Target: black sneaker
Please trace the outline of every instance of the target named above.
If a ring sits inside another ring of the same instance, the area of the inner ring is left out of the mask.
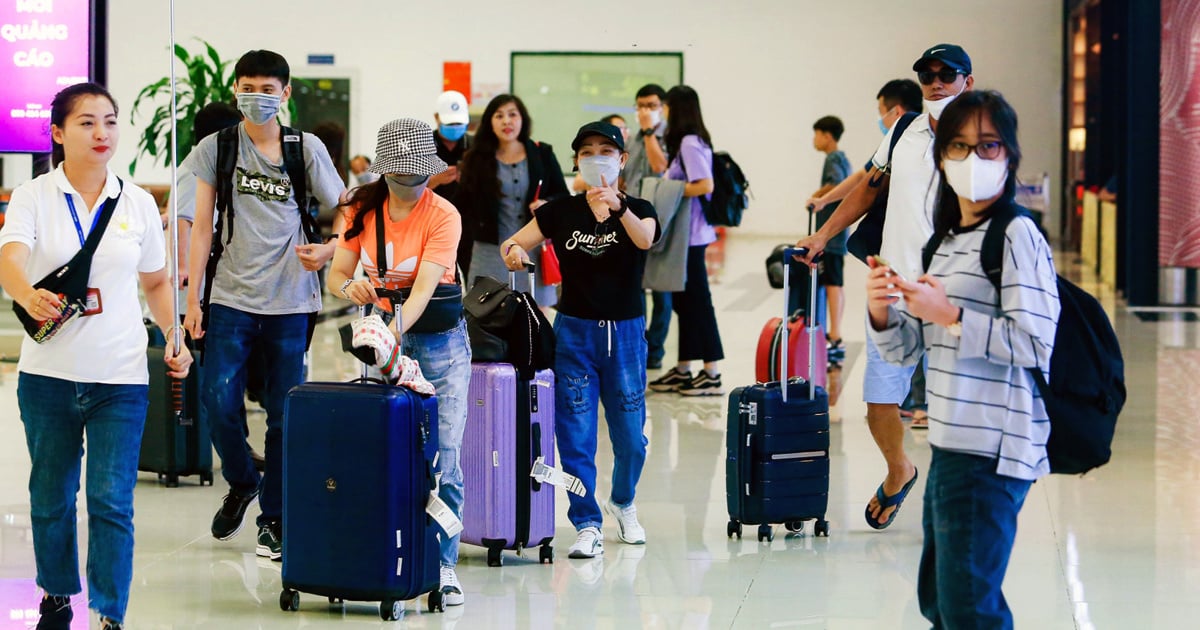
[[[42,599],[39,608],[40,617],[35,630],[69,630],[73,616],[69,596],[47,596]]]
[[[274,521],[260,527],[257,542],[256,553],[258,556],[268,558],[273,561],[281,561],[282,557],[282,526],[280,522]]]
[[[693,380],[690,372],[681,372],[676,368],[672,368],[657,379],[649,383],[648,388],[655,392],[675,392],[680,390],[680,388],[688,384]]]
[[[122,623],[113,620],[108,618],[102,618],[101,621],[102,625],[100,630],[123,630],[124,627]]]
[[[690,382],[678,389],[678,393],[687,396],[719,396],[724,394],[723,388],[721,382],[720,375],[715,376],[710,376],[707,371],[701,370]]]
[[[224,541],[235,537],[241,530],[246,510],[258,495],[257,491],[247,494],[242,494],[232,490],[224,497],[222,506],[214,516],[211,527],[211,532],[214,538]]]

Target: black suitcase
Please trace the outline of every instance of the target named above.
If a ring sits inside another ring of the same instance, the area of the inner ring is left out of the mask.
[[[149,339],[148,357],[149,379],[149,402],[138,464],[138,470],[156,473],[160,481],[165,481],[166,487],[178,487],[180,477],[198,475],[201,485],[213,485],[212,445],[208,423],[199,415],[198,351],[192,350],[196,360],[186,379],[180,380],[169,378],[163,358],[166,341],[156,326],[149,324],[147,328]]]
[[[758,541],[773,540],[772,524],[781,523],[791,532],[801,532],[805,520],[815,520],[814,535],[828,537],[829,525],[825,518],[828,502],[829,480],[829,402],[827,392],[816,384],[801,378],[787,378],[787,344],[783,344],[783,380],[736,388],[730,395],[728,413],[726,478],[729,519],[726,535],[741,537],[743,524],[758,524]],[[815,309],[816,268],[811,273],[810,308]],[[809,366],[813,366],[814,350],[810,343]],[[793,252],[789,247],[783,254],[790,257]],[[810,336],[817,332],[810,327]]]

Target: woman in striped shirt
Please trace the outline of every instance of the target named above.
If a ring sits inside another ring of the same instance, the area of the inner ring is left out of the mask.
[[[1020,156],[1016,113],[998,92],[976,91],[963,94],[943,112],[934,148],[935,161],[944,178],[934,220],[936,231],[945,234],[924,275],[911,283],[874,258],[867,284],[872,336],[888,362],[911,364],[928,355],[928,392],[932,457],[924,498],[924,545],[917,587],[922,614],[938,628],[980,627],[1012,628],[1012,615],[1000,590],[1016,532],[1017,516],[1032,482],[1049,472],[1045,446],[1051,425],[1030,369],[1040,369],[1047,377],[1059,312],[1055,270],[1049,246],[1033,221],[1019,216],[1006,226],[1000,295],[985,273],[980,258],[983,236],[994,213],[1012,209]]]

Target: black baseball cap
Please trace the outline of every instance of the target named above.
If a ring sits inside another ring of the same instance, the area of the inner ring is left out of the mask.
[[[623,134],[616,126],[606,122],[598,121],[590,122],[580,127],[571,145],[572,150],[576,152],[587,137],[595,135],[600,136],[613,143],[617,148],[623,152],[625,151]]]
[[[940,61],[947,66],[966,75],[972,75],[972,67],[970,58],[962,47],[952,44],[938,44],[926,50],[922,55],[913,65],[913,71],[923,71],[927,62],[935,60]]]

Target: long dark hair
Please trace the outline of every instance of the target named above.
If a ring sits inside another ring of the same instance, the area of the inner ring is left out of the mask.
[[[1000,92],[990,90],[966,91],[948,105],[939,119],[934,148],[934,157],[937,170],[942,173],[945,154],[951,142],[958,137],[969,121],[975,120],[980,127],[985,116],[989,119],[996,130],[1004,147],[1008,161],[1008,174],[1003,193],[997,203],[1011,203],[1015,197],[1017,182],[1017,174],[1022,155],[1018,138],[1018,115]],[[935,212],[934,225],[936,231],[947,232],[961,223],[961,211],[958,196],[942,174],[938,202]]]
[[[711,149],[712,145],[711,137],[704,123],[698,95],[694,89],[686,85],[680,85],[672,88],[667,92],[665,104],[669,107],[668,114],[667,131],[664,139],[667,147],[667,153],[672,160],[678,155],[683,138],[688,135],[698,135]]]
[[[525,106],[519,97],[511,94],[502,94],[493,98],[486,107],[483,113],[471,147],[463,155],[459,194],[465,193],[471,197],[487,200],[497,199],[500,194],[499,182],[496,176],[496,153],[501,145],[493,127],[492,120],[498,109],[510,103],[514,103],[522,119],[521,129],[518,134],[518,140],[524,143],[530,139],[533,122]]]
[[[86,82],[70,86],[57,93],[52,101],[50,122],[52,126],[63,128],[66,119],[74,109],[78,100],[86,96],[97,96],[106,98],[113,106],[114,114],[119,114],[117,103],[106,88],[96,83]],[[52,166],[56,167],[65,159],[64,146],[53,140],[53,134],[51,134],[52,142]]]
[[[383,177],[375,181],[352,189],[349,198],[337,207],[344,213],[349,209],[353,208],[354,215],[349,226],[343,236],[344,240],[353,238],[362,233],[365,228],[365,217],[381,208],[388,197],[389,190]],[[377,225],[376,229],[383,229],[382,225]]]

